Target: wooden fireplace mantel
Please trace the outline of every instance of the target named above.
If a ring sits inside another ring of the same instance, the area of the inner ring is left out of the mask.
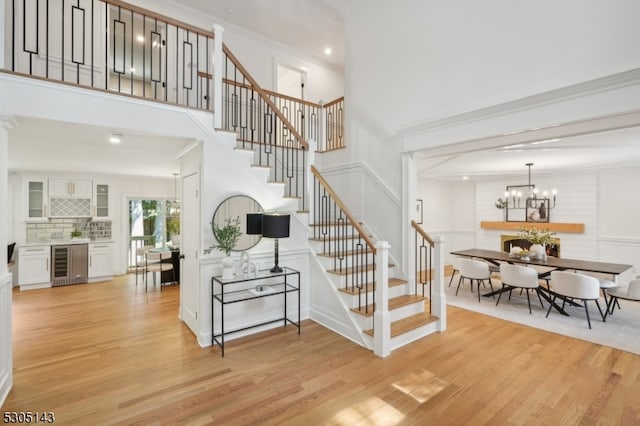
[[[481,221],[480,225],[482,229],[495,230],[512,230],[517,231],[521,228],[530,228],[535,226],[538,229],[548,229],[553,232],[574,233],[584,233],[585,225],[581,223],[554,223],[526,222],[516,222],[494,221]]]

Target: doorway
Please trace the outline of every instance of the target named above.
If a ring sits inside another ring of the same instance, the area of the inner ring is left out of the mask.
[[[170,248],[179,247],[180,229],[180,216],[181,208],[180,201],[164,199],[128,199],[128,221],[129,225],[128,242],[128,268],[134,268],[138,261],[137,256],[137,249],[144,246],[152,246],[158,248]]]
[[[278,63],[276,71],[277,75],[276,90],[278,93],[298,99],[304,99],[305,78],[305,74],[303,71],[283,65],[279,64]]]

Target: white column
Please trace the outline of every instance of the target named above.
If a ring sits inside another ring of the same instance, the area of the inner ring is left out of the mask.
[[[9,4],[8,0],[0,0],[0,23],[2,23],[2,30],[0,30],[0,69],[4,69],[8,66],[10,66],[10,61],[7,61],[6,55],[8,55],[11,50],[10,46],[6,46],[7,38],[7,34],[6,34],[8,26],[6,24],[6,19],[8,15],[7,9]]]
[[[3,404],[12,386],[12,278],[7,269],[7,249],[8,216],[7,209],[13,207],[8,198],[8,143],[9,137],[8,132],[15,124],[15,120],[9,117],[0,117],[0,205],[7,207],[0,210],[0,310],[0,406]],[[0,1],[0,6],[4,7],[4,2]]]
[[[442,332],[446,330],[447,322],[447,306],[445,288],[444,270],[446,253],[445,252],[445,239],[441,236],[436,235],[432,237],[434,244],[433,250],[434,252],[434,263],[433,267],[434,273],[434,277],[432,277],[432,315],[438,317],[438,331]]]
[[[218,129],[222,128],[222,84],[224,59],[223,46],[223,36],[224,28],[217,24],[213,24],[214,40],[214,62],[213,85],[214,129]]]
[[[380,357],[385,357],[389,355],[391,351],[391,322],[388,307],[389,292],[388,285],[389,272],[388,267],[389,262],[388,259],[390,247],[389,243],[385,241],[376,241],[376,279],[375,294],[374,331],[374,353]]]

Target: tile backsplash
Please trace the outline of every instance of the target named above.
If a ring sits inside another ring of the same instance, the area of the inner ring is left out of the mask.
[[[84,218],[66,218],[62,219],[50,219],[49,221],[40,223],[26,223],[26,242],[37,242],[45,240],[71,239],[71,231],[78,230],[82,233],[81,238],[99,239],[112,238],[112,225],[111,221],[96,221]]]

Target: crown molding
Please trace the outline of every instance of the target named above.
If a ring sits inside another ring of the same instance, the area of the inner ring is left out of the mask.
[[[553,104],[561,103],[571,100],[640,84],[640,67],[630,70],[553,90],[530,96],[467,112],[439,119],[410,123],[400,128],[397,132],[400,136],[408,137],[417,135],[438,129],[463,125],[518,112],[525,111]]]

